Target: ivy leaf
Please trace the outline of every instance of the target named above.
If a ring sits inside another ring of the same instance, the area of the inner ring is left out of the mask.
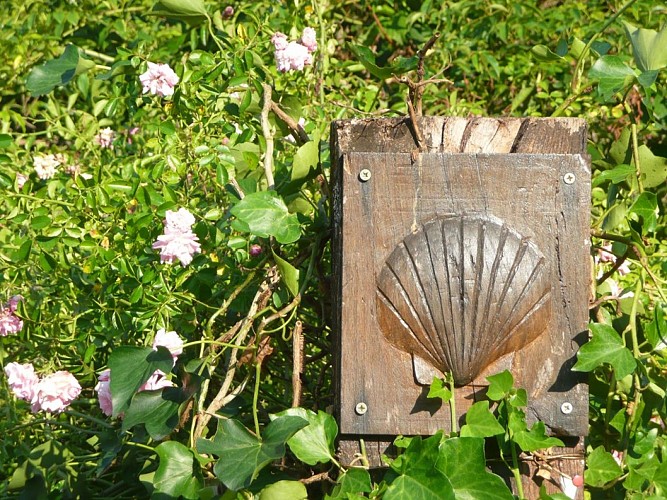
[[[616,93],[621,91],[633,83],[636,77],[634,70],[627,65],[619,56],[609,55],[605,55],[596,61],[589,72],[589,78],[599,81],[598,90],[602,98],[606,101],[610,100]]]
[[[587,468],[584,476],[586,484],[592,486],[597,487],[602,486],[611,481],[617,478],[622,474],[622,470],[612,455],[600,446],[588,455],[587,460]]]
[[[642,222],[641,229],[643,235],[655,231],[657,226],[658,206],[656,194],[651,192],[642,192],[629,209],[629,213],[633,213],[639,216]]]
[[[489,401],[479,401],[471,406],[466,415],[466,423],[461,429],[460,433],[461,437],[488,437],[502,434],[506,431],[500,424],[489,408]]]
[[[285,445],[286,441],[302,428],[308,425],[307,421],[299,417],[293,416],[281,416],[269,423],[265,430],[263,438],[256,437],[238,421],[234,419],[219,420],[217,432],[212,440],[199,438],[197,442],[197,450],[201,453],[218,455],[219,459],[214,467],[215,475],[231,490],[236,491],[248,487],[266,465],[284,456],[286,450]]]
[[[33,68],[27,78],[26,83],[26,87],[32,96],[40,96],[51,92],[56,86],[68,84],[75,76],[84,72],[95,66],[94,62],[80,56],[79,49],[74,45],[69,44],[59,58],[51,60],[40,66]]]
[[[620,164],[611,169],[603,171],[593,179],[592,186],[595,187],[609,179],[613,184],[618,184],[626,180],[630,176],[635,174],[636,170],[632,165]]]
[[[403,454],[391,463],[391,469],[398,474],[391,482],[384,496],[384,500],[455,500],[455,495],[453,487],[446,474],[435,467],[439,456],[439,448],[443,433],[439,432],[437,434],[426,439],[419,437],[413,438]]]
[[[547,436],[544,422],[539,421],[534,423],[530,430],[524,430],[514,434],[513,439],[523,451],[529,452],[554,446],[564,446],[564,443],[558,438]]]
[[[259,495],[259,500],[308,500],[308,495],[307,490],[304,484],[298,481],[280,480],[262,489]]]
[[[119,346],[114,349],[110,355],[108,364],[111,371],[110,389],[112,394],[113,416],[117,416],[128,408],[130,401],[141,385],[148,380],[157,369],[166,373],[170,372],[173,366],[173,359],[169,350],[159,346],[157,351],[147,347],[125,346]]]
[[[395,75],[399,75],[417,68],[418,60],[417,55],[409,58],[398,57],[391,66],[381,67],[376,64],[376,58],[374,53],[367,47],[359,45],[351,45],[351,50],[366,69],[370,73],[377,78],[383,80]]]
[[[444,381],[438,377],[434,377],[429,389],[427,396],[427,398],[440,398],[443,402],[447,402],[451,399],[453,394],[450,389],[446,386]]]
[[[454,490],[455,498],[460,499],[491,500],[511,500],[515,497],[500,477],[486,470],[486,462],[484,450],[484,439],[480,437],[459,437],[445,440],[441,445],[436,468],[447,476]]]
[[[487,397],[494,401],[498,401],[509,395],[512,389],[514,381],[512,374],[507,370],[504,371],[486,378],[490,384],[487,393]]]
[[[590,328],[593,334],[593,338],[588,343],[581,347],[577,355],[577,361],[571,370],[584,372],[592,371],[596,368],[606,363],[613,367],[616,372],[616,378],[620,379],[632,373],[636,366],[636,361],[631,352],[624,346],[623,341],[619,335],[611,326],[603,324],[591,324]]]
[[[631,42],[633,50],[633,55],[638,68],[643,72],[662,69],[667,66],[667,34],[667,25],[659,32],[650,29],[638,28],[629,23],[624,21],[626,33]]]
[[[231,209],[231,213],[248,226],[250,232],[260,237],[274,236],[278,242],[283,244],[292,243],[300,238],[300,226],[296,214],[290,214],[284,201],[273,191],[261,191],[248,194]]]
[[[545,45],[540,45],[532,46],[531,52],[535,59],[542,62],[547,62],[562,61],[564,58],[551,50]]]
[[[167,441],[156,447],[155,451],[159,457],[159,465],[153,479],[153,484],[157,493],[167,495],[173,498],[197,499],[199,490],[203,485],[199,474],[200,469],[191,450],[179,442],[173,441]]]
[[[187,21],[190,23],[197,23],[202,21],[207,17],[207,12],[203,0],[159,0],[155,5],[150,13],[154,15],[161,15]]]
[[[175,387],[152,391],[142,391],[134,396],[123,420],[122,429],[126,431],[139,424],[144,424],[151,438],[158,441],[169,435],[179,422],[178,411],[179,407],[187,398],[181,389]]]
[[[305,178],[307,177],[312,167],[317,165],[319,158],[319,137],[318,137],[300,146],[294,156],[291,174],[291,180],[293,181]]]
[[[339,477],[336,485],[331,494],[326,496],[326,500],[346,500],[350,497],[347,495],[352,495],[372,492],[372,486],[369,472],[365,469],[359,468],[349,468],[346,472]]]
[[[335,419],[330,415],[319,410],[317,414],[312,411],[301,408],[291,408],[276,415],[279,416],[295,416],[300,417],[308,421],[308,425],[297,432],[287,442],[290,449],[296,456],[300,460],[309,465],[314,465],[318,463],[328,463],[334,456],[334,450],[335,440],[338,433],[338,428]]]
[[[641,145],[638,149],[638,154],[640,162],[640,171],[644,188],[653,188],[663,185],[667,180],[667,158],[654,155],[646,145]]]

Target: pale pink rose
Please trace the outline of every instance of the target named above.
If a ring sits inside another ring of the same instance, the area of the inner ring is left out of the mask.
[[[157,240],[151,248],[160,250],[160,257],[161,263],[167,263],[172,264],[176,260],[180,261],[181,265],[185,266],[191,263],[193,259],[193,254],[201,252],[201,246],[196,235],[190,231],[182,233],[171,232],[158,236]]]
[[[29,176],[22,173],[17,173],[16,176],[16,182],[18,189],[22,189],[25,184],[29,178]]]
[[[113,414],[112,397],[110,387],[110,369],[105,369],[98,377],[98,382],[94,389],[97,392],[99,405],[102,411],[105,415],[110,416]]]
[[[156,370],[146,382],[139,388],[137,392],[158,390],[169,387],[173,387],[174,385],[171,381],[166,378],[166,374],[160,370]]]
[[[0,304],[0,336],[5,336],[17,333],[23,328],[23,320],[14,314],[16,310],[18,302],[23,298],[19,295],[15,295],[4,305]]]
[[[101,130],[100,130],[98,134],[94,137],[94,141],[103,149],[112,149],[114,148],[113,144],[116,134],[111,128],[107,127]]]
[[[40,179],[45,180],[52,178],[56,174],[58,166],[60,166],[61,162],[54,154],[50,154],[46,155],[33,156],[33,164],[35,172]]]
[[[143,93],[151,92],[150,93],[161,97],[173,95],[175,85],[179,83],[179,78],[168,64],[160,64],[148,62],[148,70],[139,76],[139,78],[143,86]]]
[[[171,353],[175,364],[178,357],[183,351],[183,339],[174,331],[167,332],[165,329],[161,329],[156,332],[152,348],[157,351],[158,346],[162,346],[168,349]]]
[[[624,453],[621,451],[616,450],[612,450],[612,456],[619,466],[622,466],[623,457]]]
[[[34,393],[31,401],[33,414],[40,410],[52,413],[60,413],[76,399],[81,391],[81,387],[75,377],[70,373],[66,371],[58,371],[44,378],[37,383],[34,389]]]
[[[313,60],[311,54],[305,46],[297,42],[292,41],[282,50],[277,49],[275,52],[276,63],[279,71],[284,72],[292,70],[303,70],[305,66],[312,64]]]
[[[35,373],[32,363],[20,364],[15,362],[11,362],[6,366],[4,370],[7,377],[7,381],[10,389],[17,398],[27,401],[31,401],[34,394],[34,389],[40,378]]]
[[[276,32],[271,39],[272,44],[273,43],[276,50],[277,51],[286,49],[288,44],[287,37],[286,35],[280,32]]]
[[[177,212],[167,210],[164,223],[165,227],[165,231],[174,232],[185,232],[189,231],[196,221],[195,217],[185,208],[181,207]]]
[[[599,262],[605,263],[609,262],[615,264],[617,261],[617,257],[612,251],[612,244],[607,244],[597,250],[598,255],[596,260]],[[630,269],[629,264],[626,259],[619,267],[617,270],[620,275],[622,276],[630,273]]]
[[[311,53],[317,50],[318,45],[317,44],[317,37],[316,32],[313,28],[307,27],[303,30],[302,36],[300,41],[302,45],[304,45]]]
[[[566,497],[571,499],[575,499],[577,494],[578,486],[574,484],[573,479],[565,476],[566,475],[560,475],[559,479],[562,492]]]

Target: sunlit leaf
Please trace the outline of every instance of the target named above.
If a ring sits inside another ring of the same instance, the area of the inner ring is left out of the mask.
[[[593,334],[592,339],[587,343],[581,347],[577,355],[577,361],[572,369],[575,371],[591,371],[600,366],[606,363],[612,366],[616,373],[616,378],[619,379],[633,372],[636,366],[636,361],[633,356],[631,351],[625,347],[623,341],[620,336],[611,326],[603,324],[591,324],[590,328]]]
[[[175,498],[195,499],[199,498],[198,491],[204,485],[200,477],[199,466],[192,451],[184,445],[174,441],[167,441],[156,447],[155,451],[159,457],[159,465],[153,479],[153,484],[157,493]]]

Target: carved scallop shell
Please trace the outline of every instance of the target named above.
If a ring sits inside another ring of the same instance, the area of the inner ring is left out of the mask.
[[[504,355],[522,348],[537,338],[545,329],[551,315],[551,286],[543,255],[534,244],[498,219],[488,216],[460,216],[430,221],[399,243],[385,263],[377,281],[378,320],[382,331],[392,345],[425,361],[442,372],[452,371],[456,385],[464,385],[475,379],[484,368]]]

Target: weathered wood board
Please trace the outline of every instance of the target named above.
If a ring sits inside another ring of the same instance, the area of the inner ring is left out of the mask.
[[[419,123],[426,145],[419,153],[407,119],[354,120],[334,122],[332,129],[333,241],[336,351],[336,409],[342,436],[340,446],[341,459],[350,461],[363,437],[375,465],[394,435],[428,435],[440,429],[450,430],[449,410],[426,396],[432,375],[451,370],[457,379],[456,406],[460,422],[469,407],[484,396],[487,376],[509,368],[517,386],[525,388],[529,394],[528,421],[543,420],[552,434],[560,436],[585,436],[588,428],[588,393],[584,376],[570,371],[580,342],[585,342],[588,316],[590,171],[585,153],[586,123],[573,119],[422,118]]]

